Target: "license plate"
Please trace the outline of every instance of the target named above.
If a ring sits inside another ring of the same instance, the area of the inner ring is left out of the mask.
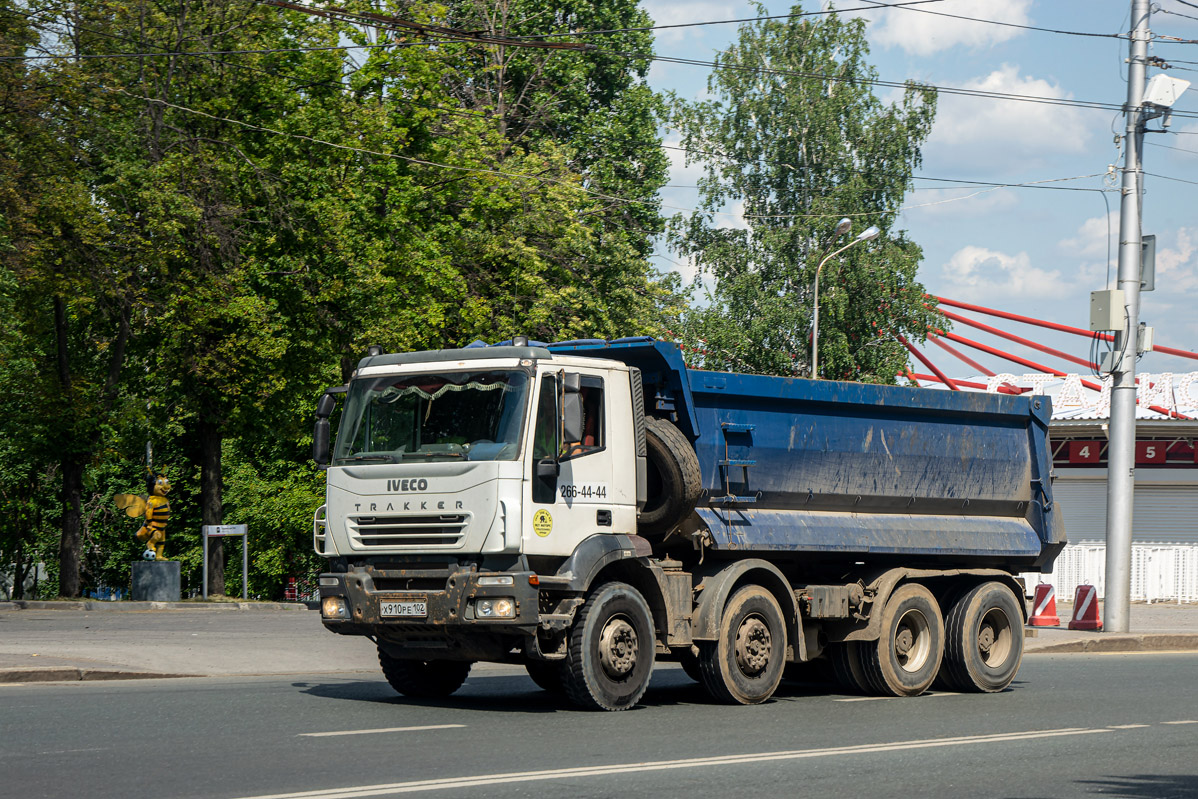
[[[385,601],[380,603],[380,617],[414,617],[423,618],[427,616],[427,600],[423,598],[409,600]]]

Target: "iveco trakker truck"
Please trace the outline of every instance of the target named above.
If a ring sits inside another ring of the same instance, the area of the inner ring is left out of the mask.
[[[337,634],[365,636],[376,643],[383,673],[397,692],[414,697],[446,696],[462,685],[473,662],[522,663],[536,684],[591,709],[624,710],[642,698],[656,660],[676,660],[717,702],[753,704],[771,697],[788,665],[822,659],[846,689],[867,694],[917,696],[936,681],[955,690],[995,692],[1011,684],[1021,663],[1026,608],[1016,573],[1048,570],[1065,542],[1060,514],[1052,502],[1047,397],[982,394],[690,370],[675,344],[644,338],[536,344],[519,338],[503,345],[364,357],[347,386],[330,389],[318,404],[313,456],[327,468],[327,500],[314,517],[314,546],[328,564],[319,579],[323,624]],[[335,444],[330,449],[330,416],[339,416]]]

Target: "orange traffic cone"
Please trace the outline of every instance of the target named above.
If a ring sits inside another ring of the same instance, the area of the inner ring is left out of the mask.
[[[1091,585],[1078,585],[1076,592],[1074,606],[1074,615],[1067,628],[1073,630],[1086,630],[1101,631],[1103,627],[1099,614],[1099,605],[1096,588]]]
[[[1055,589],[1051,584],[1037,584],[1033,606],[1033,613],[1028,622],[1030,626],[1060,626],[1060,619],[1057,613],[1055,599]]]

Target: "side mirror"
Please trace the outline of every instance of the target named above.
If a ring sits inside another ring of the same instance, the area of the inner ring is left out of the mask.
[[[577,373],[565,373],[563,377],[563,389],[566,394],[577,394],[581,392],[581,374]]]
[[[330,462],[330,423],[327,416],[317,419],[314,427],[312,457],[317,464],[326,465]]]
[[[336,402],[334,397],[331,393],[324,393],[321,397],[318,402],[316,413],[317,418],[326,419],[330,417],[335,407]]]

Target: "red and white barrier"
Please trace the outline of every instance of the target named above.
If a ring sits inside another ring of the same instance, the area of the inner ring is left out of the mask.
[[[1099,603],[1096,588],[1092,585],[1078,585],[1074,603],[1074,615],[1068,626],[1069,630],[1082,630],[1101,631],[1103,627],[1099,612]]]
[[[1036,586],[1033,604],[1033,613],[1028,621],[1030,626],[1060,626],[1060,620],[1056,608],[1054,587],[1049,584],[1043,583]]]

